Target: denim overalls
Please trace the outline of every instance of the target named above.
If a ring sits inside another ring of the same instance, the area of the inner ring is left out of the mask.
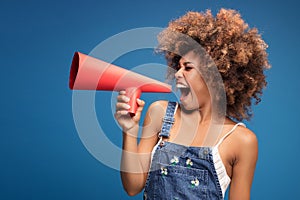
[[[189,147],[165,141],[162,141],[162,137],[169,137],[169,132],[174,122],[174,114],[176,110],[177,103],[173,102],[169,102],[168,104],[161,131],[159,135],[160,140],[154,148],[155,152],[154,152],[144,191],[144,199],[147,200],[204,200],[219,200],[223,199],[222,191],[214,165],[212,155],[212,147]]]

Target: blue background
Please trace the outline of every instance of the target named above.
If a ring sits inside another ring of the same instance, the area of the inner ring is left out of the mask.
[[[106,166],[94,158],[86,149],[79,138],[74,123],[72,113],[72,92],[68,88],[69,69],[74,51],[88,53],[102,41],[118,33],[129,29],[148,26],[157,27],[165,27],[170,20],[182,15],[188,10],[201,11],[211,8],[214,14],[222,7],[237,9],[251,27],[256,26],[261,32],[264,39],[269,45],[268,51],[272,69],[267,72],[269,84],[259,105],[254,108],[254,119],[246,124],[256,133],[259,140],[259,158],[252,189],[252,199],[298,199],[300,174],[299,169],[300,132],[298,128],[299,122],[299,55],[299,6],[296,0],[277,1],[223,0],[225,1],[210,0],[118,1],[114,0],[104,1],[33,1],[1,0],[0,5],[0,64],[1,68],[0,79],[1,94],[0,104],[1,108],[0,121],[0,199],[91,199],[142,199],[141,195],[129,198],[123,190],[118,171]],[[121,145],[121,134],[110,112],[107,117],[101,121],[109,132],[108,136],[117,145]],[[135,57],[136,64],[148,63],[146,53],[137,52]],[[132,57],[117,60],[124,67],[133,65]],[[96,108],[101,111],[100,101],[97,94]],[[148,105],[152,100],[150,96],[145,96]]]

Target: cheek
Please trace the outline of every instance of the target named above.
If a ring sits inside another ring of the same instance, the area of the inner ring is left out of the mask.
[[[194,95],[201,99],[205,98],[206,97],[210,96],[210,94],[206,84],[201,78],[199,81],[199,76],[197,80],[198,81],[194,81],[193,84],[192,88]]]
[[[195,75],[190,77],[192,81],[191,82],[192,86],[194,89],[195,90],[203,90],[201,89],[206,88],[206,84],[202,77],[199,75]]]

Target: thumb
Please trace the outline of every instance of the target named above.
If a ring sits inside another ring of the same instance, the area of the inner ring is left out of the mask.
[[[145,103],[144,101],[138,98],[137,101],[137,102],[140,107],[144,107]]]

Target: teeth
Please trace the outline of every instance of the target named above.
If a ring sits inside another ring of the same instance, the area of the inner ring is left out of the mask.
[[[176,87],[180,89],[181,88],[187,88],[189,87],[180,83],[179,83],[175,85],[177,86]]]

